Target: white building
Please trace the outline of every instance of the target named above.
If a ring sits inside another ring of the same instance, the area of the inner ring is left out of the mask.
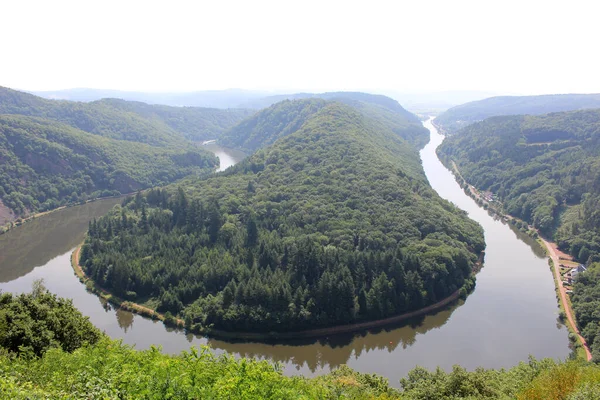
[[[586,271],[587,269],[583,264],[579,264],[576,268],[571,269],[570,274],[572,280],[575,280],[579,273]]]

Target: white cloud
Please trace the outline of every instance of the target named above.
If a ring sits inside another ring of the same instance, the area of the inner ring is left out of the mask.
[[[596,43],[598,29],[595,21],[599,8],[594,1],[371,1],[207,1],[203,2],[103,1],[21,1],[2,3],[0,85],[31,90],[85,87],[154,91],[220,89],[228,88],[318,90],[369,89],[411,91],[462,90],[488,90],[525,93],[600,92],[600,80],[596,76],[600,66]]]

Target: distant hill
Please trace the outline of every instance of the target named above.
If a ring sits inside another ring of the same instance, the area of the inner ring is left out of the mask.
[[[241,106],[246,108],[263,109],[283,100],[305,99],[310,98],[317,98],[325,100],[335,100],[344,102],[357,101],[366,102],[380,105],[394,111],[405,114],[408,119],[414,118],[414,115],[407,111],[395,100],[387,96],[376,94],[372,94],[360,92],[327,92],[323,93],[302,93],[275,95],[258,99],[241,104]]]
[[[227,109],[192,107],[174,107],[163,105],[150,105],[142,102],[126,101],[118,99],[105,99],[90,103],[91,106],[102,105],[108,105],[113,108],[136,114],[148,119],[154,119],[160,121],[175,131],[184,135],[188,140],[199,141],[211,140],[217,138],[228,129],[234,126],[245,118],[252,115],[257,111],[248,109]]]
[[[160,93],[111,90],[83,88],[71,89],[52,91],[36,91],[30,93],[49,99],[53,99],[77,101],[89,102],[106,98],[116,98],[131,101],[137,101],[152,104],[158,104],[179,107],[187,106],[192,107],[227,108],[238,108],[242,104],[254,99],[258,99],[271,95],[271,93],[263,91],[254,91],[238,89],[217,90],[186,92],[170,92]]]
[[[0,115],[0,206],[8,207],[12,212],[12,217],[24,216],[37,211],[43,211],[92,198],[131,192],[136,190],[170,183],[185,176],[210,171],[217,165],[216,157],[195,146],[184,148],[163,148],[104,137],[79,130],[62,123],[43,118],[18,115]]]
[[[600,94],[558,94],[554,95],[526,96],[509,96],[493,97],[482,100],[471,102],[451,108],[437,117],[434,123],[447,133],[453,133],[464,127],[492,116],[511,115],[538,115],[553,112],[577,110],[579,109],[600,108]]]
[[[423,127],[416,116],[407,111],[394,100],[385,96],[354,92],[334,92],[319,94],[299,94],[291,95],[292,100],[283,98],[286,96],[275,96],[264,100],[261,104],[255,102],[254,106],[265,105],[269,108],[260,111],[252,118],[247,119],[224,134],[219,141],[226,146],[238,148],[248,152],[253,152],[260,148],[271,144],[280,137],[286,136],[298,130],[309,117],[320,110],[329,101],[337,101],[353,107],[358,110],[365,116],[375,117],[374,122],[394,132],[418,148],[424,146],[428,141],[428,132]],[[272,101],[279,101],[274,104],[268,105]]]
[[[114,99],[106,99],[88,103],[71,101],[49,100],[26,93],[0,87],[0,114],[16,114],[46,118],[62,122],[84,131],[102,136],[160,146],[189,146],[186,139],[198,141],[213,139],[217,137],[224,131],[251,114],[249,110],[224,110],[190,107],[155,106],[137,102],[130,102]]]
[[[0,202],[0,224],[18,217],[95,197],[130,192],[136,190],[170,183],[185,176],[210,171],[216,166],[215,156],[191,142],[217,138],[225,131],[253,113],[253,111],[237,109],[224,110],[212,108],[157,106],[115,99],[104,99],[88,103],[46,99],[26,93],[0,87]]]

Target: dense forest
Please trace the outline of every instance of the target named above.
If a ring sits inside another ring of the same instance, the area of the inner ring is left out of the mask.
[[[116,99],[103,99],[88,104],[92,107],[108,106],[115,109],[138,115],[150,120],[164,124],[176,132],[180,133],[189,140],[196,141],[211,140],[217,138],[244,119],[252,115],[257,111],[246,109],[225,109],[190,107],[174,107],[163,105],[151,105],[140,102],[127,101]]]
[[[46,119],[16,115],[0,115],[0,202],[13,211],[16,216],[22,216],[35,211],[43,211],[97,197],[127,193],[144,188],[167,184],[188,175],[212,171],[217,164],[217,158],[195,146],[184,147],[156,147],[145,144],[107,138],[85,132],[64,124]]]
[[[105,99],[89,103],[49,100],[0,86],[0,223],[39,211],[43,211],[97,197],[120,194],[170,183],[185,176],[208,172],[217,165],[216,157],[192,142],[216,138],[254,112],[238,109],[225,110],[191,107],[172,107],[113,99]]]
[[[481,228],[456,207],[437,196],[425,179],[417,149],[381,122],[378,112],[367,117],[363,111],[340,103],[330,102],[308,117],[301,127],[221,174],[202,180],[187,178],[180,185],[154,190],[130,198],[106,217],[92,222],[81,256],[86,273],[99,284],[121,296],[184,318],[189,329],[197,330],[217,329],[229,331],[284,332],[377,319],[417,309],[436,302],[459,290],[466,291],[473,285],[472,270],[484,246]],[[284,106],[302,112],[314,102],[298,101]],[[275,105],[271,109],[277,116],[281,106]]]
[[[471,102],[453,107],[443,113],[436,118],[435,123],[445,133],[454,133],[466,126],[493,116],[518,115],[537,115],[563,111],[570,111],[586,109],[600,108],[600,94],[555,94],[553,95],[523,96],[499,96]]]
[[[331,99],[351,106],[365,117],[370,119],[372,124],[377,124],[379,129],[388,130],[400,136],[419,149],[423,147],[429,140],[428,132],[422,125],[419,119],[405,110],[394,100],[384,96],[350,92],[334,92],[318,95],[297,95],[298,99],[294,100],[284,100],[258,112],[253,118],[248,118],[219,137],[219,143],[227,147],[236,148],[249,153],[272,144],[278,139],[299,130],[307,120],[327,103],[326,99]]]
[[[342,102],[359,110],[366,116],[378,115],[377,121],[401,136],[419,148],[423,147],[428,141],[428,135],[417,117],[403,108],[397,101],[387,96],[356,92],[326,92],[321,94],[309,93],[302,93],[271,96],[249,102],[245,106],[253,108],[266,108],[280,102],[281,105],[286,104],[283,100],[300,100],[317,99]],[[239,125],[234,132],[223,136],[223,143],[227,143],[233,147],[244,147],[247,151],[257,149],[245,145],[253,143],[239,143],[235,140],[248,136],[254,136],[256,130],[261,131],[260,125],[269,123],[269,121],[259,119],[256,123],[260,126],[246,127],[243,131]]]
[[[10,399],[209,399],[365,399],[441,400],[446,399],[549,399],[588,400],[600,397],[600,367],[571,361],[559,363],[549,359],[539,360],[531,359],[508,370],[478,370],[470,372],[456,365],[449,374],[440,369],[430,371],[417,367],[400,380],[401,389],[393,389],[386,379],[376,375],[359,373],[345,366],[318,378],[285,377],[278,366],[269,362],[243,358],[237,359],[227,355],[217,356],[208,348],[194,348],[177,356],[165,355],[157,348],[139,351],[103,336],[69,301],[50,294],[37,282],[31,294],[0,294],[0,397]]]
[[[600,261],[600,110],[583,110],[535,116],[517,116],[495,117],[467,127],[445,140],[437,151],[449,168],[451,162],[455,162],[466,181],[479,189],[490,191],[497,195],[505,211],[532,224],[546,236],[554,239],[562,250],[572,255],[582,263],[589,264]],[[575,293],[572,299],[579,326],[592,347],[595,359],[600,359],[600,340],[594,341],[599,332],[600,316],[597,312],[600,305],[599,275],[594,271],[582,275],[581,281],[575,287]]]
[[[26,93],[0,87],[0,114],[15,114],[45,118],[64,123],[80,130],[94,134],[111,138],[144,143],[156,146],[171,146],[188,147],[189,143],[186,139],[197,141],[215,139],[225,131],[253,113],[251,111],[240,109],[227,110],[192,107],[173,107],[158,105],[152,105],[115,99],[105,99],[88,103],[45,99]]]
[[[314,99],[309,100],[287,101],[283,101],[258,112],[255,117],[246,119],[219,137],[219,143],[227,147],[239,149],[247,153],[253,153],[260,148],[268,146],[272,144],[278,139],[299,130],[306,121],[327,104],[324,100]]]

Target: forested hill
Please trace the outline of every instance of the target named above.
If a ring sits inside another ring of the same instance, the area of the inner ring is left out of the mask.
[[[436,118],[435,122],[445,133],[455,133],[461,128],[493,116],[512,115],[539,115],[553,112],[568,111],[583,109],[600,108],[600,94],[559,94],[555,95],[525,96],[499,96],[471,102],[451,108]]]
[[[600,110],[584,110],[549,114],[541,116],[515,116],[491,118],[463,129],[460,134],[448,137],[439,148],[438,153],[450,168],[450,161],[455,161],[467,182],[482,190],[488,190],[497,194],[507,212],[525,220],[539,228],[544,234],[555,239],[562,250],[571,254],[582,263],[589,264],[600,260]],[[572,299],[580,328],[591,346],[594,358],[600,360],[600,340],[595,340],[600,334],[600,317],[597,312],[600,302],[600,275],[596,272],[591,272],[583,277],[575,287],[575,294]]]
[[[331,101],[338,101],[346,103],[355,102],[371,103],[403,115],[408,120],[414,122],[418,122],[417,117],[403,108],[397,101],[389,97],[382,95],[359,92],[327,92],[323,93],[298,93],[292,94],[276,95],[250,101],[246,104],[249,108],[262,109],[284,100],[294,100],[316,98]]]
[[[101,136],[159,146],[171,146],[184,147],[189,145],[186,139],[197,141],[215,139],[224,131],[252,113],[247,110],[221,110],[189,107],[181,108],[177,107],[146,105],[148,104],[112,99],[107,99],[89,103],[53,100],[46,99],[22,92],[0,87],[0,114],[16,114],[46,118],[67,124],[77,129]]]
[[[259,149],[270,145],[280,138],[286,136],[299,130],[308,119],[326,105],[325,100],[315,99],[290,101],[290,100],[282,101],[265,109],[260,111],[252,117],[243,121],[228,131],[219,138],[219,143],[227,147],[236,148],[248,153],[252,153]]]
[[[243,109],[226,109],[191,107],[174,107],[163,105],[150,105],[142,102],[128,101],[117,99],[104,99],[90,103],[90,106],[106,105],[127,112],[134,113],[148,119],[160,121],[175,131],[182,133],[188,140],[198,141],[211,140],[220,137],[222,133],[234,126],[244,119],[254,114],[257,110]]]
[[[125,201],[122,208],[91,224],[88,237],[81,253],[85,271],[100,285],[122,296],[182,317],[190,329],[197,331],[216,329],[231,331],[284,332],[377,319],[417,309],[436,302],[462,288],[463,293],[473,285],[471,271],[484,245],[481,228],[456,207],[440,198],[428,184],[416,149],[374,117],[368,119],[359,110],[340,103],[327,103],[307,119],[300,129],[276,141],[224,173],[205,180],[185,179],[180,186],[154,190]]]
[[[281,101],[259,112],[252,117],[245,120],[225,133],[218,141],[225,146],[237,148],[249,153],[271,144],[280,137],[286,136],[300,129],[307,120],[328,103],[322,98],[331,98],[349,105],[358,110],[366,117],[371,118],[373,124],[377,124],[383,129],[392,131],[419,148],[423,147],[429,140],[429,133],[421,124],[417,117],[403,109],[395,100],[383,96],[360,93],[352,93],[340,92],[338,93],[327,93],[320,95],[297,95],[299,99]]]
[[[193,146],[187,148],[161,148],[139,143],[112,139],[84,132],[64,124],[46,119],[19,115],[0,115],[0,203],[10,208],[17,217],[37,211],[44,211],[66,204],[97,197],[131,192],[140,189],[170,183],[187,175],[211,171],[218,163],[213,155]]]

